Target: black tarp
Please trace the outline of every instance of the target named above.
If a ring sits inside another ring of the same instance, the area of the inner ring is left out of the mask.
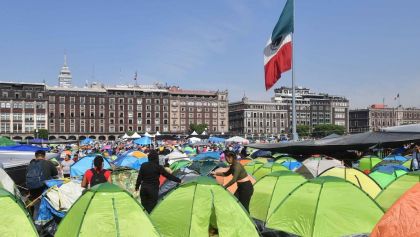
[[[390,148],[396,148],[408,143],[420,143],[420,133],[382,132],[367,132],[365,133],[347,135],[335,138],[305,141],[267,144],[250,144],[249,147],[283,153],[298,155],[325,154],[340,159],[344,159],[334,154],[346,153],[349,150],[366,151],[373,147]]]

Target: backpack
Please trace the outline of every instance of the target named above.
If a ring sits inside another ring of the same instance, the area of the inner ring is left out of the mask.
[[[43,162],[39,160],[32,160],[28,166],[26,176],[26,185],[29,190],[37,189],[42,187],[44,186],[44,182],[46,179],[43,170],[42,164]]]
[[[91,171],[93,175],[90,181],[90,187],[92,187],[98,184],[107,182],[105,175],[106,170],[104,169],[103,169],[99,172],[98,172],[93,168],[92,167]]]

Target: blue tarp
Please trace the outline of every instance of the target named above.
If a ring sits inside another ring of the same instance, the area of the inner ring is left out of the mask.
[[[35,152],[39,150],[49,151],[49,148],[45,148],[36,146],[26,145],[17,145],[13,146],[0,146],[0,150],[20,151],[31,151]]]
[[[217,137],[211,137],[207,140],[209,140],[209,142],[216,143],[224,143],[226,139]]]
[[[386,157],[382,160],[391,161],[396,161],[403,162],[407,161],[407,158],[400,155],[390,155]]]
[[[206,153],[201,153],[191,159],[192,160],[194,161],[203,160],[209,159],[220,160],[220,152],[204,152]]]
[[[134,143],[138,145],[148,145],[152,144],[152,142],[150,138],[150,137],[145,136],[143,137],[142,137],[138,139],[134,140]]]
[[[148,158],[137,158],[133,156],[119,156],[114,162],[115,165],[121,167],[128,167],[134,169],[139,170],[142,164],[148,161]]]
[[[94,140],[90,138],[87,138],[83,140],[79,143],[82,145],[88,145],[94,143]]]
[[[83,176],[85,172],[89,169],[93,168],[93,161],[95,158],[95,156],[87,156],[80,159],[70,167],[70,176],[73,177],[78,177]],[[109,163],[108,159],[104,159],[104,169],[110,169],[111,167],[110,163]]]

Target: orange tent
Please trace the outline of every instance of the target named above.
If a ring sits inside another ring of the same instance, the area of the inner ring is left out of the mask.
[[[232,178],[232,175],[230,175],[225,177],[221,176],[215,176],[216,178],[216,180],[219,184],[224,185],[228,183]],[[235,183],[229,187],[228,187],[227,191],[228,189],[233,195],[237,189],[237,184]],[[216,168],[215,172],[224,172],[228,171],[229,168],[224,168],[222,167],[217,169]],[[248,177],[253,185],[256,181],[255,180],[252,176],[248,175]]]
[[[376,225],[373,230],[370,236],[373,237],[393,237],[397,236],[414,237],[420,236],[420,183],[417,183],[395,202],[382,218]]]

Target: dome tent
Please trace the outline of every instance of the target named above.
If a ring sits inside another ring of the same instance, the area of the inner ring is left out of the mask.
[[[370,233],[374,226],[383,215],[383,211],[368,195],[348,181],[339,178],[326,176],[328,177],[319,177],[315,179],[307,181],[291,192],[279,205],[268,219],[266,223],[266,227],[275,230],[296,235],[313,237],[318,236],[345,236],[355,234],[363,234]]]
[[[270,162],[265,164],[256,170],[253,174],[253,175],[257,181],[264,177],[264,176],[276,171],[282,171],[280,170],[287,171],[288,169],[282,165],[278,163],[276,163]]]
[[[379,170],[374,171],[368,175],[377,182],[381,187],[382,188],[384,188],[395,180],[399,177],[407,173],[405,170],[395,169],[391,170],[383,170],[385,171]]]
[[[95,186],[82,195],[71,208],[59,225],[55,237],[65,236],[67,237],[76,236],[144,236],[150,237],[159,235],[141,205],[127,192],[115,185],[107,183],[103,183]]]
[[[302,162],[302,166],[296,170],[296,172],[302,175],[306,178],[308,179],[317,177],[320,174],[326,170],[332,167],[337,167],[342,165],[341,161],[332,158],[320,157],[312,157],[307,159]]]
[[[344,179],[352,183],[364,191],[372,197],[372,198],[376,198],[376,197],[382,190],[378,183],[370,177],[361,171],[357,169],[350,168],[344,167],[333,167],[323,172],[320,176],[332,176]]]
[[[251,175],[262,166],[264,165],[264,163],[259,161],[252,161],[250,162],[245,165],[244,164],[244,169],[245,169],[247,173]]]
[[[364,172],[367,171],[369,171],[379,163],[382,161],[379,157],[375,156],[364,156],[359,160],[359,164],[358,169]]]
[[[420,183],[420,171],[418,171],[414,172],[408,173],[399,177],[394,181],[387,186],[376,198],[376,202],[385,210],[389,209],[393,203],[397,201],[406,191],[418,183]]]
[[[0,187],[0,223],[2,223],[0,226],[0,232],[2,236],[38,236],[36,229],[29,214],[24,207],[23,203],[12,194],[4,189]]]
[[[250,204],[250,213],[252,217],[258,220],[265,222],[267,218],[288,194],[301,184],[307,180],[300,175],[290,171],[277,171],[272,173],[265,176],[257,182],[254,186],[254,193],[251,199]]]
[[[207,177],[200,177],[180,186],[165,197],[151,213],[151,217],[152,221],[162,236],[169,237],[208,237],[210,228],[217,229],[219,236],[240,236],[255,237],[259,236],[255,226],[247,213],[236,199],[230,193],[225,190],[212,179]]]
[[[373,237],[383,237],[406,236],[420,236],[420,217],[419,213],[420,209],[420,183],[418,183],[407,191],[399,200],[390,208],[376,225],[372,232],[370,236]]]

